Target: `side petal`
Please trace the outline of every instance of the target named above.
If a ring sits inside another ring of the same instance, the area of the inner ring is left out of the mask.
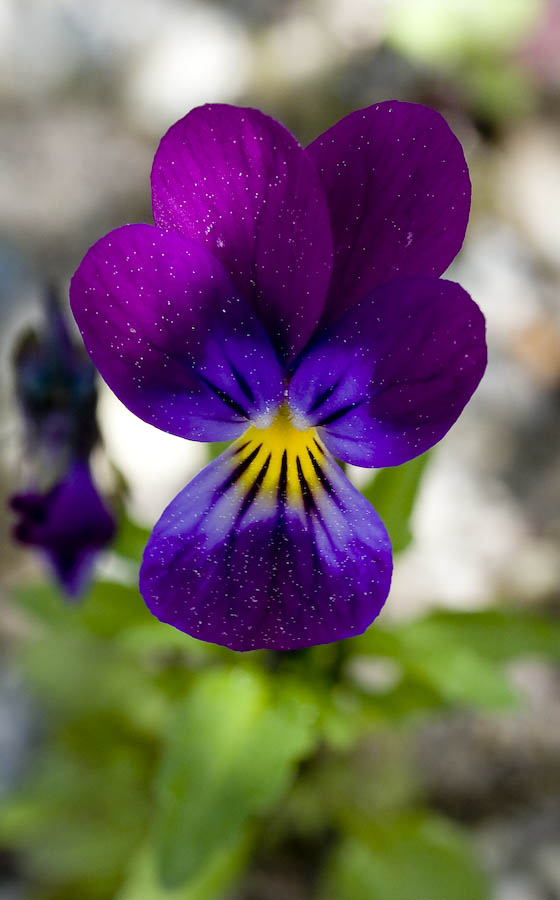
[[[486,366],[485,322],[482,313],[466,292],[455,282],[425,278],[392,282],[379,288],[352,310],[311,346],[302,359],[290,384],[289,403],[297,420],[318,428],[326,445],[336,457],[356,465],[383,467],[401,464],[422,453],[441,439],[458,417],[479,383]]]
[[[280,123],[256,110],[217,104],[196,108],[172,127],[163,138],[155,156],[152,172],[152,193],[155,224],[164,229],[176,229],[184,235],[203,244],[222,262],[242,295],[250,301],[282,355],[291,357],[305,345],[322,314],[332,266],[332,239],[325,195],[315,167],[295,138]]]
[[[163,232],[150,225],[133,225],[120,228],[103,238],[89,250],[73,278],[70,290],[71,306],[91,358],[112,390],[134,414],[161,429],[194,440],[217,440],[234,438],[244,431],[250,418],[262,416],[282,402],[283,380],[280,365],[263,328],[246,302],[241,299],[222,266],[206,249],[172,232]]]
[[[420,105],[388,100],[350,114],[317,138],[307,149],[319,169],[328,198],[335,249],[334,270],[324,318],[330,323],[362,300],[377,286],[396,278],[442,275],[461,247],[469,217],[471,186],[461,145],[439,113]]]
[[[269,649],[290,650],[333,641],[362,633],[378,614],[388,594],[392,569],[390,544],[384,527],[373,508],[351,485],[320,441],[310,438],[307,449],[270,451],[256,429],[251,430],[204,470],[172,501],[158,522],[147,545],[140,574],[140,589],[149,608],[156,617],[195,637],[239,650]]]
[[[49,491],[43,494],[32,491],[11,497],[11,506],[20,518],[14,530],[14,537],[21,542],[44,551],[61,586],[70,598],[78,596],[87,585],[92,567],[97,555],[112,539],[115,529],[114,519],[100,497],[94,484],[87,463],[77,460],[62,480]]]

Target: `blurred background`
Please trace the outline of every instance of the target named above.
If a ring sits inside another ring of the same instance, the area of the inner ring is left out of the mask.
[[[448,273],[469,291],[487,316],[490,359],[486,377],[459,422],[425,462],[377,475],[355,469],[349,473],[385,517],[398,552],[393,590],[380,621],[365,638],[300,654],[239,656],[203,646],[150,619],[135,588],[137,564],[148,531],[165,505],[207,459],[207,447],[168,436],[139,421],[99,384],[98,418],[102,439],[92,454],[93,476],[120,521],[116,545],[98,559],[96,579],[80,605],[62,600],[41,560],[9,540],[14,517],[3,502],[0,605],[0,900],[220,900],[485,900],[556,900],[560,893],[560,0],[118,0],[0,0],[0,130],[1,478],[3,497],[25,486],[21,416],[14,396],[13,347],[22,329],[41,322],[45,285],[57,284],[65,305],[70,276],[94,240],[124,222],[151,221],[149,170],[163,131],[195,105],[213,100],[255,106],[283,121],[304,144],[352,110],[389,97],[423,103],[441,111],[463,144],[473,181],[473,212],[464,248]]]

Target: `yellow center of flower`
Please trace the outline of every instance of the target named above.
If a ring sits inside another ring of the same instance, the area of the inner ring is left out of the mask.
[[[237,474],[236,483],[244,495],[268,504],[286,503],[305,512],[314,505],[314,494],[320,482],[324,483],[323,462],[326,452],[314,428],[299,429],[295,426],[289,410],[283,405],[271,424],[264,429],[253,425],[230,447],[231,461]]]

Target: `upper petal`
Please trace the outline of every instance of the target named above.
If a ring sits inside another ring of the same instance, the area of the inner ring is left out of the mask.
[[[480,381],[486,365],[485,322],[479,308],[458,284],[444,280],[425,278],[392,282],[379,288],[347,314],[309,348],[299,365],[290,384],[289,403],[297,417],[318,428],[326,445],[338,458],[357,465],[382,467],[400,464],[422,453],[441,439],[458,417]]]
[[[222,263],[243,295],[249,299],[281,353],[289,357],[302,348],[310,336],[323,311],[332,266],[332,237],[324,192],[314,165],[294,137],[278,122],[256,110],[216,104],[196,108],[169,129],[156,152],[152,172],[153,211],[156,224],[163,229],[173,228],[205,245]]]
[[[100,240],[88,252],[72,280],[70,294],[72,308],[87,349],[109,386],[133,413],[165,431],[198,441],[234,438],[247,427],[248,419],[264,415],[280,403],[284,392],[281,368],[265,331],[246,302],[242,300],[221,264],[203,247],[173,232],[163,232],[148,224],[121,227]]]
[[[320,172],[328,197],[335,251],[334,269],[325,314],[327,320],[332,321],[363,299],[373,288],[395,278],[418,276],[440,276],[461,248],[469,216],[471,188],[467,167],[461,145],[440,114],[424,106],[396,101],[387,101],[350,114],[317,138],[307,149]]]
[[[371,505],[353,488],[320,441],[299,432],[284,448],[264,432],[253,428],[200,473],[171,503],[156,525],[146,549],[140,574],[140,589],[150,610],[160,619],[198,638],[239,650],[268,649],[289,650],[330,642],[363,632],[379,612],[388,593],[392,569],[390,544],[386,531]]]

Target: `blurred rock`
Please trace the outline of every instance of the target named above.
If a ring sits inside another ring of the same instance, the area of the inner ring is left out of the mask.
[[[0,97],[26,105],[35,105],[49,96],[66,89],[86,72],[93,81],[103,82],[109,72],[115,78],[129,55],[149,40],[155,28],[184,5],[178,0],[121,0],[116,4],[110,0],[59,0],[55,2],[40,0],[4,0],[0,7]]]
[[[505,819],[497,815],[494,821],[479,827],[476,833],[476,839],[479,851],[493,877],[495,888],[492,900],[560,900],[559,884],[556,877],[560,831],[560,815],[552,803],[538,808],[534,808]]]
[[[493,900],[546,900],[536,881],[525,876],[511,875],[507,875],[502,878],[497,879],[493,895]]]
[[[560,673],[554,667],[539,663],[540,674],[535,680],[535,670],[518,668],[515,680],[518,686],[529,685],[524,691],[528,703],[521,711],[497,716],[461,715],[433,722],[421,732],[416,749],[418,772],[430,802],[451,816],[467,822],[507,819],[521,814],[525,808],[554,808],[556,812],[553,818],[560,836],[560,722]]]
[[[0,170],[0,188],[3,198],[0,214],[0,231],[10,235],[12,241],[35,258],[37,268],[44,263],[43,278],[60,276],[66,267],[72,270],[90,244],[113,225],[117,226],[133,218],[151,220],[149,178],[154,145],[149,146],[133,136],[113,112],[104,108],[84,108],[79,104],[63,104],[46,108],[40,112],[4,114],[1,139],[3,164]]]
[[[498,169],[498,198],[504,214],[513,221],[547,263],[557,271],[560,267],[560,219],[557,214],[560,203],[560,133],[554,123],[526,122],[509,136],[503,148],[503,158]]]
[[[142,127],[158,136],[193,107],[208,102],[236,102],[246,88],[251,68],[251,45],[245,32],[238,20],[225,10],[209,6],[186,4],[184,9],[180,9],[160,21],[147,42],[131,65],[124,82],[124,103],[127,110]]]

